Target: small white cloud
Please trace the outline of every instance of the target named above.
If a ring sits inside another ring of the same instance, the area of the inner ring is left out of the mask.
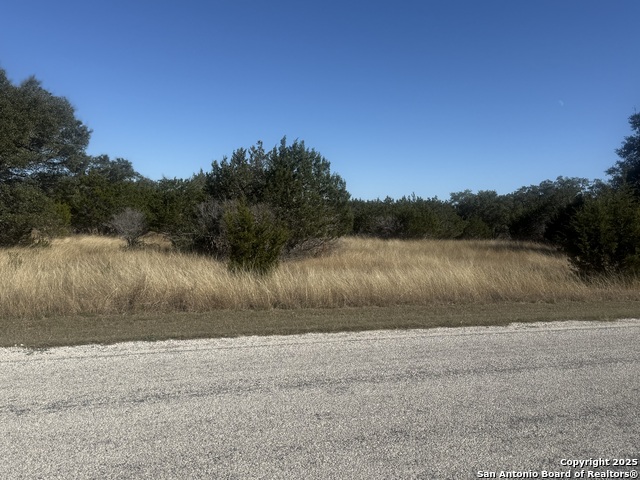
[[[558,100],[558,103],[560,107],[564,107],[564,105],[565,105],[563,100]]]

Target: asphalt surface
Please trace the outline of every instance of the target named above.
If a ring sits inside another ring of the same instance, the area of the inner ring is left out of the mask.
[[[598,478],[633,478],[639,466],[613,466],[611,461],[640,458],[640,319],[608,323],[555,323],[502,327],[395,331],[124,344],[32,350],[21,348],[0,349],[0,479],[61,478],[200,478],[455,479],[500,477],[500,472],[514,472],[521,478],[552,478],[542,471],[577,474],[581,469],[611,476]],[[576,461],[590,462],[587,467],[571,466]],[[600,458],[611,463],[594,468]]]

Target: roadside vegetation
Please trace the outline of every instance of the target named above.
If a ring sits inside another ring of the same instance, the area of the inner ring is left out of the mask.
[[[224,262],[203,254],[178,252],[164,236],[145,234],[136,248],[126,248],[126,240],[102,236],[76,236],[53,240],[48,248],[7,248],[0,250],[0,346],[46,347],[90,343],[250,335],[264,335],[390,329],[500,325],[516,322],[567,320],[606,320],[634,317],[640,309],[640,284],[625,277],[603,277],[586,282],[574,273],[566,257],[551,247],[532,243],[497,240],[386,240],[349,237],[341,239],[322,255],[285,260],[269,276],[230,271]]]
[[[0,328],[0,337],[22,322],[56,318],[57,325],[70,325],[61,319],[82,316],[201,314],[222,311],[275,311],[329,309],[433,309],[447,306],[469,315],[488,305],[510,305],[512,314],[527,305],[558,305],[564,316],[583,317],[597,311],[602,319],[610,313],[637,312],[640,290],[640,113],[629,116],[632,132],[615,152],[620,159],[607,171],[608,181],[561,177],[499,196],[495,191],[453,192],[448,200],[411,196],[371,200],[352,199],[342,178],[331,170],[329,161],[302,141],[285,139],[268,151],[260,141],[248,148],[240,148],[189,178],[152,180],[140,175],[127,159],[87,155],[91,130],[77,119],[68,99],[52,95],[33,77],[15,85],[0,68]],[[398,313],[388,312],[387,327],[404,324]],[[153,338],[164,335],[156,329]]]
[[[108,237],[77,236],[53,240],[50,247],[30,249],[14,248],[0,250],[0,318],[144,313],[203,312],[220,309],[282,309],[413,306],[512,302],[549,302],[640,301],[640,281],[622,278],[604,277],[586,282],[574,274],[565,255],[548,246],[519,242],[494,240],[386,240],[348,237],[341,239],[322,255],[286,260],[268,276],[229,270],[222,261],[200,254],[178,252],[168,242],[156,239],[154,245],[126,248],[126,241]]]

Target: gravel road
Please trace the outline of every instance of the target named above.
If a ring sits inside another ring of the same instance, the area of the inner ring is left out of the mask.
[[[546,478],[544,472],[579,473],[567,460],[640,458],[640,320],[623,320],[611,323],[572,322],[452,329],[391,331],[124,344],[32,350],[17,347],[0,350],[0,478],[14,479],[55,478],[192,478],[463,479],[504,472],[528,472],[529,478]],[[591,471],[631,475],[640,467],[592,466]]]

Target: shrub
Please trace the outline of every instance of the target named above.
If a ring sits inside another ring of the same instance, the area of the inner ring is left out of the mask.
[[[473,216],[468,219],[464,229],[462,237],[466,239],[489,239],[493,238],[494,233],[492,230],[483,220],[476,216]]]
[[[56,203],[36,187],[26,184],[19,183],[11,185],[0,185],[0,246],[46,244],[51,237],[65,233],[68,226],[69,218],[68,208],[64,205]]]
[[[381,238],[457,238],[461,236],[466,222],[455,212],[453,206],[435,198],[425,199],[412,195],[395,201],[389,197],[384,200],[354,200],[350,203],[354,211],[353,232],[358,235],[375,236]]]
[[[148,232],[148,228],[146,222],[144,214],[137,210],[131,208],[127,208],[120,213],[113,216],[109,224],[110,227],[120,236],[126,240],[128,247],[133,247],[138,245],[141,237]]]
[[[171,241],[176,248],[183,251],[191,251],[212,256],[219,259],[228,258],[229,248],[224,219],[225,212],[232,206],[233,202],[210,199],[196,205],[193,209],[193,215],[170,234]]]
[[[571,219],[564,243],[564,247],[568,254],[573,265],[580,274],[586,275],[611,274],[636,275],[640,274],[640,203],[634,196],[630,188],[623,188],[619,190],[609,190],[601,193],[596,197],[586,198],[582,206]]]
[[[251,209],[243,202],[237,202],[234,207],[227,210],[224,215],[224,222],[229,251],[229,269],[233,271],[246,271],[263,275],[268,273],[276,267],[282,250],[288,238],[286,230],[278,224],[270,210],[264,206],[255,206]]]
[[[212,172],[207,175],[206,192],[216,202],[240,201],[249,206],[267,204],[272,213],[287,229],[288,237],[283,248],[288,253],[312,252],[351,230],[353,221],[345,182],[340,176],[330,171],[330,163],[315,150],[306,148],[304,142],[296,141],[289,146],[284,138],[278,148],[265,152],[260,142],[249,150],[241,149],[234,151],[232,157],[212,164]]]

